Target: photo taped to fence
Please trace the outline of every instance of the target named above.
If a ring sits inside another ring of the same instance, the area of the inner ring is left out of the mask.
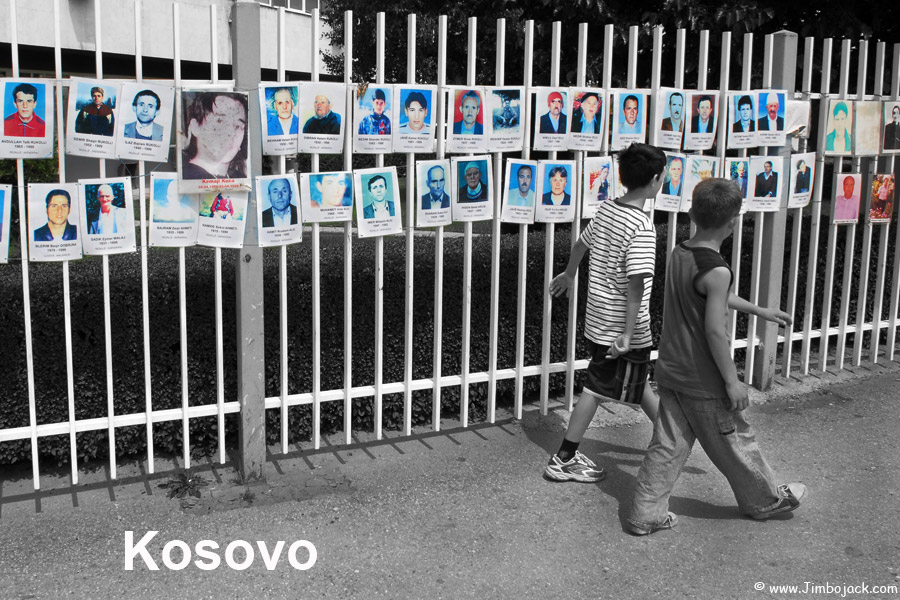
[[[346,222],[352,220],[353,212],[353,179],[351,171],[341,171],[337,172],[309,173],[300,173],[300,194],[301,216],[303,223],[333,223]]]
[[[259,115],[262,127],[262,150],[265,155],[291,155],[297,153],[300,127],[300,119],[298,115],[299,95],[297,84],[281,82],[275,83],[260,83],[258,91],[259,101]]]
[[[319,82],[304,82],[299,85],[299,121],[302,125],[299,140],[299,151],[310,153],[341,153],[343,149],[345,131],[347,127],[347,99],[348,87],[342,83]]]
[[[534,137],[533,148],[537,150],[558,151],[566,150],[568,146],[569,117],[571,113],[571,97],[568,88],[550,87],[540,87],[534,89],[535,104],[534,121]]]
[[[690,111],[684,141],[684,149],[689,150],[711,150],[715,145],[717,141],[719,92],[715,90],[705,90],[686,93],[686,101]]]
[[[748,203],[748,211],[753,212],[762,211],[766,212],[779,210],[781,204],[782,188],[784,184],[783,167],[784,159],[779,156],[753,156],[750,160],[752,183],[751,194]]]
[[[734,149],[753,148],[759,145],[756,128],[756,94],[751,91],[729,92],[727,97],[730,114],[729,122],[728,149]]]
[[[657,107],[657,145],[661,148],[675,150],[680,150],[685,129],[685,119],[686,111],[685,94],[683,90],[663,87],[658,90],[656,97]]]
[[[575,161],[551,161],[538,161],[538,182],[537,189],[542,201],[536,206],[535,217],[535,222],[552,223],[565,223],[572,222],[575,217],[574,195],[577,184],[575,177]]]
[[[233,190],[250,190],[249,161],[248,94],[220,89],[194,89],[181,91],[181,111],[178,151],[179,191],[183,193],[198,193]]]
[[[491,163],[491,158],[488,154],[479,156],[453,157],[451,163],[451,169],[453,176],[453,188],[451,194],[453,221],[472,221],[489,220],[493,218],[493,181]]]
[[[647,90],[629,89],[614,90],[613,97],[613,116],[611,122],[612,140],[610,149],[614,151],[623,149],[633,143],[646,143],[646,126],[647,113],[646,108]]]
[[[895,202],[896,190],[896,177],[892,174],[875,174],[872,181],[871,192],[869,203],[868,220],[873,223],[890,223],[892,216]]]
[[[50,184],[28,184],[28,204],[29,260],[43,262],[74,260],[82,257],[81,235],[79,237],[79,207],[77,183],[52,183]]]
[[[394,92],[394,105],[399,108],[399,126],[394,129],[393,138],[393,152],[423,152],[430,153],[434,151],[435,141],[433,122],[437,115],[435,104],[437,90],[436,86],[414,85],[416,86],[396,85]]]
[[[487,104],[487,114],[491,114],[491,125],[489,133],[489,148],[493,151],[522,151],[524,144],[524,124],[522,120],[524,116],[524,87],[502,87],[485,88],[485,100]]]
[[[174,113],[174,87],[143,82],[129,82],[122,85],[122,99],[116,145],[118,158],[128,160],[143,160],[166,163],[169,159],[172,120]]]
[[[186,247],[196,245],[198,232],[199,194],[183,194],[178,191],[177,173],[153,172],[151,176],[150,193],[150,213],[149,242],[151,246],[168,247]]]
[[[358,232],[361,238],[381,236],[402,232],[401,206],[396,166],[354,170],[353,172],[357,207],[356,215]]]
[[[808,152],[806,153],[794,154],[790,156],[791,172],[791,179],[790,192],[788,202],[788,208],[801,208],[807,206],[812,197],[814,179],[815,167],[815,152]]]
[[[461,153],[486,151],[488,137],[486,133],[487,125],[484,118],[485,104],[484,100],[485,90],[481,87],[452,87],[449,92],[452,102],[448,117],[453,126],[448,128],[449,134],[447,142],[447,151]]]
[[[854,104],[851,100],[835,99],[829,99],[827,103],[827,116],[824,152],[825,156],[848,156],[853,154],[854,110]]]
[[[199,211],[198,244],[212,247],[233,248],[241,248],[243,244],[247,210],[249,202],[249,192],[235,191],[220,191],[200,194],[199,203]]]
[[[856,224],[859,218],[860,204],[862,189],[862,175],[858,173],[835,173],[834,178],[832,205],[832,216],[834,224]]]
[[[419,198],[417,216],[417,227],[423,227],[446,226],[452,224],[450,188],[450,159],[440,159],[427,161],[417,161],[416,166],[417,198]]]
[[[608,106],[605,92],[599,88],[573,88],[570,92],[573,101],[568,143],[568,148],[572,150],[601,151],[606,132],[606,117]]]
[[[300,193],[296,176],[292,173],[261,176],[256,177],[256,188],[258,219],[258,239],[260,247],[285,245],[300,242],[302,238],[302,224],[300,216]]]
[[[538,177],[537,175],[538,163],[534,161],[517,159],[506,159],[504,197],[501,215],[501,222],[524,224],[534,223],[536,189]]]
[[[896,101],[887,101],[883,103],[883,121],[882,152],[889,154],[895,154],[900,152],[900,102]]]
[[[0,158],[18,158],[25,159],[53,157],[54,123],[53,99],[54,85],[46,80],[21,78],[0,79],[0,90],[3,100],[3,136],[0,140]]]
[[[667,212],[677,212],[679,211],[684,190],[684,178],[686,174],[686,159],[685,155],[677,153],[666,152],[667,164],[665,177],[663,183],[656,196],[654,209]]]
[[[854,103],[855,125],[853,132],[853,147],[855,156],[875,156],[879,153],[881,145],[881,137],[882,101],[858,101]]]
[[[136,250],[134,208],[132,197],[131,179],[127,177],[86,180],[79,181],[80,225],[84,255],[103,255],[133,252]]]
[[[582,219],[591,219],[595,216],[597,208],[601,203],[616,198],[616,180],[613,173],[613,159],[609,156],[594,156],[585,158],[583,167],[584,179],[583,186]]]
[[[116,141],[115,134],[117,125],[120,90],[120,83],[108,80],[84,79],[72,77],[69,81],[69,97],[66,128],[66,154],[97,158],[116,158]]]
[[[364,153],[390,153],[392,148],[392,131],[394,126],[395,114],[393,100],[393,86],[382,84],[366,84],[358,86],[356,97],[353,146],[355,152]]]
[[[780,146],[785,144],[785,115],[787,94],[785,90],[759,90],[757,94],[757,141],[759,146]]]

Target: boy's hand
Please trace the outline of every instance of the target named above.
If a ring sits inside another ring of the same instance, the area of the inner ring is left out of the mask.
[[[549,287],[550,294],[555,297],[566,296],[568,295],[568,289],[570,288],[574,278],[567,275],[567,273],[563,272],[551,280]]]
[[[778,309],[767,308],[762,310],[761,317],[766,320],[774,322],[782,326],[787,326],[793,323],[792,316],[787,313]]]
[[[630,351],[630,336],[623,334],[619,335],[610,347],[609,351],[605,358],[615,358]]]
[[[728,404],[727,409],[731,412],[739,412],[745,409],[749,404],[749,396],[745,385],[740,380],[732,383],[726,384],[726,391],[728,398]]]

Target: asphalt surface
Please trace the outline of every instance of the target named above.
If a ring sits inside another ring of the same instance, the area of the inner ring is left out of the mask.
[[[669,505],[681,520],[676,529],[638,538],[624,532],[621,519],[652,425],[639,413],[601,412],[581,448],[606,468],[610,476],[599,484],[553,483],[540,476],[549,453],[557,449],[568,415],[559,404],[544,417],[531,405],[521,421],[499,413],[496,423],[460,428],[446,420],[442,432],[420,431],[409,439],[388,431],[383,441],[340,446],[271,457],[263,485],[242,486],[230,466],[202,466],[198,470],[208,483],[197,503],[185,509],[162,488],[174,471],[146,475],[142,465],[121,465],[119,481],[110,482],[103,469],[84,474],[82,483],[71,487],[67,476],[43,476],[41,492],[32,491],[30,481],[5,475],[0,485],[0,598],[435,598],[599,598],[608,599],[687,598],[734,599],[791,598],[900,598],[900,593],[873,586],[900,586],[900,363],[890,362],[778,385],[773,394],[754,394],[749,414],[764,453],[783,482],[801,481],[809,485],[809,498],[795,513],[760,523],[739,515],[728,485],[698,446],[694,449]],[[126,535],[131,530],[135,546],[150,531],[160,532],[144,546],[157,571],[138,554],[127,571]],[[217,543],[218,568],[206,571],[196,565],[213,563],[196,548],[204,539]],[[273,553],[279,541],[286,543],[269,571],[257,542]],[[227,557],[239,567],[247,555],[242,540],[254,547],[253,562],[244,571],[227,566]],[[191,560],[180,571],[168,568],[182,562],[187,547]],[[778,585],[798,585],[797,592],[769,588]],[[313,565],[309,545],[316,547]]]

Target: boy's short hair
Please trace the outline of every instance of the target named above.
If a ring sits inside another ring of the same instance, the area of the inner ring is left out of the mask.
[[[619,176],[623,185],[630,190],[642,187],[650,183],[654,176],[659,175],[667,165],[666,155],[662,150],[652,145],[638,143],[634,143],[618,154]]]
[[[715,229],[726,224],[740,212],[742,201],[742,192],[736,183],[730,180],[719,178],[711,178],[701,182],[694,188],[690,213],[691,218],[698,228],[707,229]]]

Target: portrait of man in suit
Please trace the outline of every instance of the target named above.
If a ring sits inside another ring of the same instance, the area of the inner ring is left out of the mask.
[[[544,134],[565,134],[567,130],[567,115],[563,112],[564,104],[563,94],[557,91],[553,91],[547,96],[548,112],[540,117],[539,133]]]
[[[738,161],[733,164],[733,169],[731,173],[731,179],[739,186],[743,198],[747,198],[748,192],[748,184],[747,161]]]
[[[551,190],[543,194],[542,201],[542,205],[555,206],[568,206],[571,202],[571,195],[565,192],[568,178],[568,173],[566,167],[557,165],[551,168],[547,173],[547,177]]]
[[[154,122],[161,107],[161,102],[159,97],[154,91],[147,89],[138,92],[134,97],[132,105],[136,121],[124,125],[124,138],[158,141],[162,141],[164,127]]]
[[[663,119],[661,127],[662,131],[668,131],[679,132],[683,130],[683,117],[684,97],[682,93],[678,92],[674,92],[669,95],[668,102],[669,117]]]
[[[714,119],[712,118],[713,104],[712,96],[705,95],[700,97],[697,106],[697,113],[692,117],[691,124],[691,132],[696,133],[714,133],[713,126]]]
[[[738,117],[732,126],[733,133],[746,133],[755,131],[755,122],[753,119],[753,101],[749,95],[742,95],[737,101]]]
[[[262,212],[262,227],[266,228],[277,227],[285,227],[298,224],[298,215],[296,206],[292,202],[292,188],[287,178],[272,179],[268,184],[267,193],[270,207]]]
[[[766,114],[758,120],[758,131],[784,131],[784,118],[778,115],[780,104],[778,94],[771,92],[766,95]]]
[[[773,171],[773,165],[771,161],[764,161],[764,171],[757,174],[755,184],[756,184],[755,197],[775,197],[777,193],[777,187],[778,173]]]
[[[446,176],[444,168],[439,164],[428,169],[426,176],[426,183],[430,191],[421,197],[421,203],[422,210],[443,209],[450,207],[450,196],[445,192]]]
[[[364,205],[364,219],[386,218],[393,217],[395,213],[393,200],[387,196],[387,182],[385,177],[381,175],[375,175],[368,181],[367,186],[370,202]]]
[[[680,196],[682,191],[683,180],[684,162],[681,157],[672,157],[669,163],[667,176],[661,189],[661,194]]]
[[[805,193],[810,191],[810,187],[811,171],[805,161],[801,159],[797,163],[797,170],[795,180],[794,193]]]
[[[483,125],[477,121],[481,105],[481,99],[478,93],[473,90],[468,90],[462,96],[458,108],[459,113],[458,118],[453,125],[453,133],[457,135],[483,135]]]

